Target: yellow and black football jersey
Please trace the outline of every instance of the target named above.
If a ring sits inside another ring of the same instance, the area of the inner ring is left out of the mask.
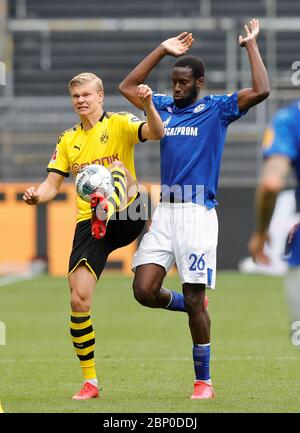
[[[144,122],[132,114],[128,113],[108,113],[104,112],[99,121],[89,130],[84,130],[81,124],[76,125],[62,134],[59,139],[54,153],[46,171],[58,173],[67,177],[71,173],[75,176],[84,167],[90,164],[99,164],[107,167],[115,161],[121,161],[136,180],[136,176],[134,162],[134,145],[142,140],[141,129]],[[78,207],[77,222],[91,218],[90,204],[77,196],[77,203]]]

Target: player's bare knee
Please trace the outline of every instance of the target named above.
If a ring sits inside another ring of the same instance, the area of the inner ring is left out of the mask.
[[[110,166],[111,170],[113,168],[120,168],[124,170],[125,170],[125,166],[124,166],[123,162],[119,161],[114,161]]]
[[[77,293],[76,292],[72,292],[71,295],[71,307],[72,311],[77,312],[86,312],[90,311],[91,306],[90,301],[88,298],[81,296]]]
[[[144,305],[147,299],[147,291],[144,285],[140,284],[137,280],[134,280],[133,285],[133,290],[135,299],[141,304]]]
[[[141,280],[137,280],[135,279],[133,283],[133,287],[134,295],[135,299],[142,305],[147,306],[152,306],[153,303],[155,299],[155,291],[156,293],[155,287],[154,287],[150,285],[145,282],[142,283]]]

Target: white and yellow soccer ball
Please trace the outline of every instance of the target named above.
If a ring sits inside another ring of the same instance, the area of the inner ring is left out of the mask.
[[[114,181],[113,177],[111,173],[108,169],[101,165],[92,164],[83,168],[76,176],[75,180],[76,190],[79,196],[85,201],[90,202],[90,195],[96,192],[100,192],[106,199],[113,193],[114,189]]]

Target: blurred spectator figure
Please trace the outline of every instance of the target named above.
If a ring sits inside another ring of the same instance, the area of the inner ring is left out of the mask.
[[[268,241],[264,245],[264,251],[269,260],[267,264],[254,260],[251,256],[243,258],[239,261],[238,270],[242,273],[248,274],[246,273],[264,274],[276,276],[280,276],[285,275],[288,269],[288,264],[283,255],[287,236],[291,228],[297,221],[299,217],[296,212],[295,189],[290,189],[279,192],[277,197],[275,206],[268,230]]]
[[[256,189],[256,227],[249,241],[248,248],[253,258],[256,262],[267,265],[271,262],[264,245],[269,241],[269,232],[271,219],[273,214],[277,197],[286,185],[289,172],[291,167],[295,173],[297,181],[297,187],[295,192],[297,217],[299,223],[300,197],[300,99],[283,108],[276,112],[265,132],[263,142],[263,155],[265,159],[261,176]],[[296,321],[300,321],[300,236],[299,225],[292,227],[291,223],[291,231],[287,239],[285,251],[282,252],[288,266],[285,282],[286,295],[292,323]]]

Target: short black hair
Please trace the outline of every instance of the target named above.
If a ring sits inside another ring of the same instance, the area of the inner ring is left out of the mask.
[[[205,65],[203,61],[199,58],[194,56],[185,56],[183,57],[182,57],[177,61],[173,67],[188,67],[192,70],[194,78],[198,79],[205,76]]]

